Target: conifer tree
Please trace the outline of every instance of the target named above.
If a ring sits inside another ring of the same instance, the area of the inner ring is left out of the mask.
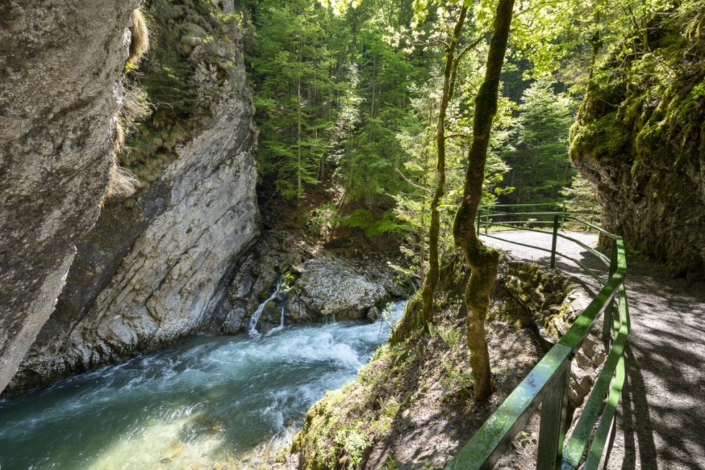
[[[523,93],[522,102],[519,107],[519,116],[509,141],[514,144],[502,151],[502,157],[512,169],[507,177],[507,184],[515,188],[508,199],[517,203],[553,202],[561,199],[559,190],[568,184],[575,172],[571,167],[568,155],[568,135],[572,119],[572,113],[575,107],[571,98],[564,94],[554,92],[554,86],[549,80],[537,79]]]

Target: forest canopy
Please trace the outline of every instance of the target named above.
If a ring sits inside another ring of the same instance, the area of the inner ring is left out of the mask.
[[[311,232],[329,238],[342,230],[359,230],[367,238],[389,233],[406,241],[402,248],[423,276],[425,259],[424,238],[430,223],[430,199],[435,187],[437,147],[435,139],[441,96],[445,48],[462,2],[368,0],[364,1],[332,0],[250,1],[248,21],[254,25],[247,59],[254,87],[260,138],[258,157],[263,191],[306,209],[303,223]],[[522,2],[516,6],[490,144],[484,188],[484,202],[539,202],[562,204],[576,174],[568,158],[568,131],[588,80],[592,49],[586,35],[592,27],[591,7],[575,2]],[[474,113],[474,94],[482,80],[496,2],[492,1],[468,2],[468,20],[457,47],[465,50],[457,72],[457,89],[447,107],[446,186],[440,205],[442,247],[451,247],[450,229],[464,181],[464,158],[470,146]]]
[[[361,232],[367,240],[387,233],[399,240],[414,272],[423,280],[423,287],[407,305],[404,318],[392,335],[392,342],[403,341],[412,331],[431,328],[441,259],[454,258],[460,250],[472,272],[465,296],[468,318],[468,345],[472,352],[477,400],[491,394],[484,330],[489,290],[497,274],[498,254],[480,241],[475,224],[481,206],[494,203],[536,203],[582,212],[595,210],[590,185],[573,170],[569,158],[569,132],[584,96],[606,76],[600,65],[621,56],[625,62],[650,56],[654,18],[677,7],[686,12],[698,11],[695,1],[684,5],[661,1],[605,3],[601,0],[588,1],[438,0],[294,0],[288,1],[260,0],[251,11],[256,33],[249,56],[261,132],[259,157],[263,190],[310,212],[303,216],[305,226],[313,233],[328,239],[343,229]],[[689,34],[699,35],[703,17],[699,13],[688,27]],[[667,63],[649,69],[659,77],[668,76]],[[618,73],[620,65],[614,64],[608,73]]]

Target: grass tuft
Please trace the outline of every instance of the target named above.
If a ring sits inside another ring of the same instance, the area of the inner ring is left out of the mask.
[[[115,133],[113,140],[113,149],[115,154],[119,154],[124,149],[125,143],[125,135],[124,130],[122,126],[118,120]]]
[[[137,65],[150,47],[149,32],[144,16],[140,9],[134,9],[131,14],[132,25],[130,29],[132,36],[129,51],[129,56],[127,60],[128,64]]]
[[[108,199],[123,198],[133,195],[139,183],[135,176],[130,171],[118,165],[118,164],[115,158],[111,169],[110,178],[107,190],[103,198],[103,202]]]

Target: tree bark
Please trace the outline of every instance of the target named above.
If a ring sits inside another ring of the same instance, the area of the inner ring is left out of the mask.
[[[497,111],[497,105],[501,72],[504,61],[513,12],[514,0],[499,0],[494,23],[494,32],[490,43],[485,77],[475,100],[476,104],[473,125],[473,142],[469,152],[463,197],[454,222],[453,232],[456,245],[461,248],[471,269],[471,276],[465,290],[465,302],[468,310],[467,325],[467,340],[471,355],[471,364],[474,383],[476,401],[483,401],[491,395],[492,389],[489,355],[485,332],[485,322],[489,307],[489,294],[498,272],[499,252],[482,244],[475,230],[475,222],[482,195],[486,161],[492,123]]]
[[[440,229],[440,216],[438,207],[445,192],[445,163],[446,159],[445,132],[445,124],[448,107],[453,96],[457,66],[455,53],[465,20],[468,8],[463,6],[453,32],[453,37],[446,51],[446,62],[444,70],[444,81],[437,125],[436,139],[437,153],[437,178],[435,190],[431,203],[431,219],[429,231],[429,270],[425,277],[421,293],[423,317],[423,326],[427,329],[427,324],[433,322],[433,302],[439,279],[439,261],[438,257]]]
[[[458,61],[455,53],[469,7],[463,6],[460,11],[459,17],[454,29],[452,38],[446,49],[446,61],[444,69],[444,80],[437,124],[436,142],[437,146],[437,181],[430,207],[431,213],[431,219],[429,231],[429,249],[428,253],[429,269],[425,276],[421,292],[408,302],[402,319],[393,333],[390,340],[393,344],[401,341],[414,331],[421,327],[428,330],[428,324],[433,322],[433,302],[440,275],[438,255],[438,247],[440,232],[440,216],[438,208],[445,191],[445,124],[447,109],[453,97]]]

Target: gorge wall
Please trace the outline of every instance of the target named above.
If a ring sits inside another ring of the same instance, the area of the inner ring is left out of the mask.
[[[252,151],[257,139],[252,121],[253,109],[244,71],[242,15],[235,11],[231,2],[166,1],[153,0],[144,9],[151,32],[152,50],[136,72],[127,67],[125,105],[149,110],[131,122],[122,112],[121,123],[127,135],[127,149],[120,154],[123,166],[139,177],[139,193],[127,199],[108,199],[96,225],[80,242],[65,286],[54,311],[25,358],[10,388],[21,388],[46,384],[56,379],[140,352],[161,347],[211,324],[210,317],[227,294],[236,260],[259,236],[259,218],[255,196],[257,170]],[[105,145],[111,144],[110,127],[106,125]],[[81,199],[86,193],[77,190],[72,199]],[[59,288],[47,302],[52,308]],[[101,192],[96,190],[95,215]],[[24,260],[26,266],[34,266],[35,261]],[[117,69],[122,72],[125,56]],[[66,256],[66,270],[72,261]],[[111,90],[107,81],[101,84]],[[84,171],[86,177],[96,174]]]
[[[50,0],[40,0],[29,3],[0,1],[0,391],[5,388],[40,329],[51,313],[76,253],[76,244],[94,223],[100,211],[100,202],[106,190],[113,159],[112,143],[121,93],[120,78],[127,58],[130,35],[128,28],[130,13],[138,5],[136,0],[98,0],[90,2],[70,0],[58,4]]]
[[[648,26],[648,33],[628,40],[630,46],[617,49],[595,70],[571,137],[571,159],[583,175],[596,184],[602,208],[603,227],[623,236],[628,248],[667,263],[673,274],[694,279],[705,279],[705,66],[705,36],[700,26],[705,18],[704,12],[685,4],[674,10],[658,15]]]

